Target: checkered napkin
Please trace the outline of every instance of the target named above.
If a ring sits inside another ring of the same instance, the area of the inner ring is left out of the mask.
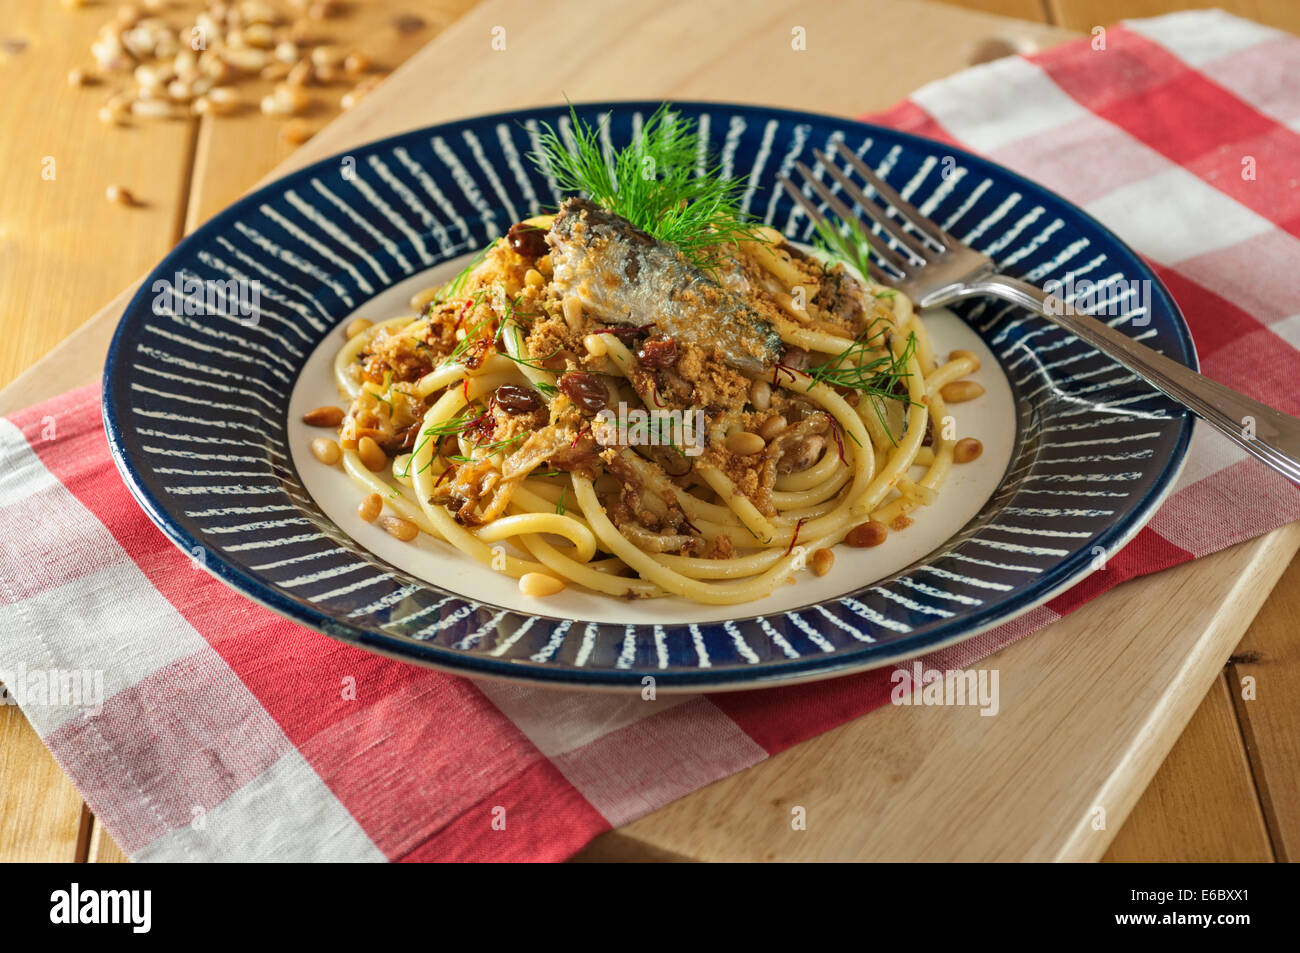
[[[741,693],[641,700],[472,681],[372,656],[290,623],[222,586],[166,541],[130,498],[109,458],[94,386],[0,420],[0,663],[25,713],[117,842],[136,860],[558,860],[573,854],[594,836],[887,702],[890,669],[815,684]],[[1188,317],[1206,374],[1294,414],[1300,413],[1300,114],[1300,40],[1212,11],[1134,22],[1081,41],[1036,56],[989,63],[925,88],[877,120],[976,150],[1066,195],[1115,230],[1151,262]],[[1198,428],[1177,491],[1133,542],[1081,585],[1010,623],[930,658],[936,667],[963,667],[1051,622],[1121,581],[1190,560],[1300,518],[1300,493],[1207,428]],[[58,706],[54,670],[72,673],[91,709]]]

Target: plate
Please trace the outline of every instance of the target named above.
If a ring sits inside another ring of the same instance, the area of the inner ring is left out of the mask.
[[[567,125],[566,106],[484,116],[406,133],[321,161],[249,195],[184,240],[153,272],[128,307],[114,336],[105,372],[104,416],[112,454],[132,493],[169,538],[236,590],[304,625],[375,652],[468,674],[588,688],[640,687],[648,675],[662,691],[736,689],[826,677],[888,664],[963,640],[1020,615],[1085,577],[1137,532],[1169,491],[1185,457],[1191,430],[1189,415],[1114,362],[1037,317],[1001,303],[975,300],[926,317],[939,352],[964,346],[980,353],[984,398],[952,408],[960,433],[982,439],[985,455],[958,469],[913,525],[873,551],[838,547],[834,571],[820,579],[809,573],[760,602],[720,609],[671,599],[628,602],[567,589],[558,599],[525,599],[511,580],[474,564],[434,539],[402,544],[355,517],[356,490],[310,457],[302,411],[338,400],[325,367],[342,340],[339,328],[355,315],[381,319],[403,313],[410,291],[429,285],[514,222],[558,203],[560,196],[528,160],[542,124]],[[712,103],[680,103],[680,112],[696,122],[727,174],[750,177],[743,201],[748,211],[796,241],[810,241],[812,227],[775,182],[800,159],[816,169],[812,151],[840,138],[908,199],[1013,274],[1055,287],[1076,305],[1191,367],[1197,362],[1186,324],[1155,275],[1114,235],[1062,198],[993,163],[948,146],[877,126],[808,113]],[[610,140],[621,145],[654,110],[656,103],[601,103],[576,107],[588,121],[607,116]]]

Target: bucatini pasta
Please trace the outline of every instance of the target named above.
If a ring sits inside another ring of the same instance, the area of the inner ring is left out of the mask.
[[[936,358],[926,327],[904,295],[867,281],[836,258],[799,248],[771,229],[716,215],[727,203],[703,192],[692,148],[691,187],[668,172],[639,194],[626,180],[607,196],[593,179],[566,180],[557,136],[545,167],[566,187],[582,186],[595,199],[569,199],[556,214],[518,222],[449,283],[418,293],[411,304],[418,313],[352,329],[333,362],[335,382],[347,408],[341,420],[315,411],[317,424],[335,422],[342,465],[358,486],[358,502],[379,496],[387,507],[379,522],[401,540],[424,534],[520,581],[523,593],[543,598],[569,585],[627,599],[671,595],[711,605],[744,603],[773,593],[816,555],[817,574],[830,571],[834,546],[845,540],[871,546],[908,525],[911,512],[934,501],[952,465],[956,440],[942,393],[979,367],[973,353]],[[630,147],[633,159],[657,149],[666,163],[678,137],[691,138],[671,112],[660,112]],[[689,229],[678,220],[702,201],[714,203]],[[978,456],[978,440],[962,440],[961,461]],[[589,134],[577,126],[578,158]]]

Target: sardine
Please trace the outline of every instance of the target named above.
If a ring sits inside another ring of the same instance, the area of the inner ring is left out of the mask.
[[[725,363],[755,377],[779,363],[784,345],[777,331],[750,305],[687,261],[676,249],[630,224],[627,220],[585,199],[573,198],[564,202],[547,236],[553,267],[553,283],[563,295],[577,297],[585,314],[602,323],[629,326],[649,325],[665,335],[716,351]]]

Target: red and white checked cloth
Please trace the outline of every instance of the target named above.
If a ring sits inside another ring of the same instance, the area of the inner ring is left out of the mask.
[[[470,681],[369,655],[292,624],[223,587],[164,539],[130,498],[110,461],[93,386],[0,420],[0,659],[26,715],[118,843],[136,860],[559,860],[576,852],[593,836],[887,702],[891,686],[888,669],[811,685],[734,694],[640,700]],[[977,150],[1064,194],[1099,218],[1146,256],[1173,292],[1191,325],[1206,374],[1296,415],[1300,409],[1300,140],[1300,40],[1218,12],[1180,14],[1109,29],[1103,50],[1084,39],[1033,57],[999,60],[929,86],[876,120]],[[943,669],[971,663],[1055,620],[1118,582],[1190,560],[1300,518],[1300,493],[1211,431],[1200,428],[1176,492],[1136,539],[1088,581],[1008,625],[931,657]],[[38,687],[52,669],[102,671],[104,703],[97,715],[45,703]],[[506,830],[493,829],[494,808],[506,808]]]

